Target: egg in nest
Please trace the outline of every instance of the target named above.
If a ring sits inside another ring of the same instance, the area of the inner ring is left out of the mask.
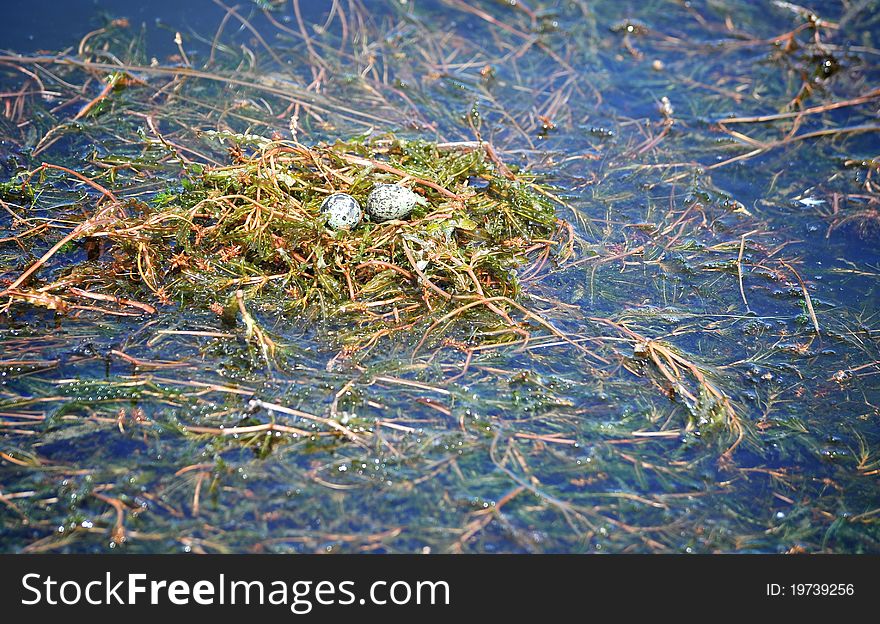
[[[383,221],[395,219],[401,219],[409,215],[417,204],[422,205],[426,203],[424,198],[405,187],[395,184],[376,184],[367,199],[366,211],[374,221]]]
[[[347,230],[356,227],[360,222],[363,216],[363,212],[360,205],[354,197],[345,193],[336,193],[329,196],[322,202],[320,210],[321,214],[327,216],[327,225],[332,229],[336,230],[343,229]]]

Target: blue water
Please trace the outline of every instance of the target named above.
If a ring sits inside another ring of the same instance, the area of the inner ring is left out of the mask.
[[[115,153],[148,154],[146,113],[196,161],[229,157],[195,130],[219,129],[289,138],[292,110],[283,90],[313,98],[320,110],[301,109],[299,140],[312,143],[383,131],[435,141],[490,140],[505,161],[541,176],[561,201],[554,206],[581,239],[576,261],[544,267],[526,286],[524,301],[592,351],[590,356],[544,334],[531,350],[508,348],[478,353],[466,369],[462,352],[440,347],[413,359],[414,335],[387,340],[357,356],[352,365],[335,366],[345,325],[303,319],[276,300],[263,302],[257,318],[292,350],[285,367],[268,370],[242,341],[166,332],[233,332],[206,309],[165,302],[157,316],[116,317],[86,312],[64,315],[18,304],[0,314],[0,496],[0,548],[6,551],[133,552],[879,552],[880,398],[877,98],[800,117],[719,125],[726,118],[797,112],[866,96],[880,85],[877,3],[818,3],[819,31],[792,5],[759,3],[576,2],[383,2],[300,2],[302,28],[291,3],[274,3],[268,18],[253,2],[238,5],[246,25],[214,2],[39,2],[8,5],[0,32],[0,49],[37,59],[1,66],[4,94],[32,85],[19,66],[37,73],[53,95],[14,111],[10,94],[1,127],[4,181],[45,161],[90,171]],[[186,435],[179,428],[278,422],[326,434],[315,422],[246,407],[252,398],[328,417],[342,413],[371,430],[364,447],[324,434],[309,439]],[[130,26],[93,35],[88,60],[124,66],[145,83],[73,127],[64,125],[102,88],[88,73],[50,62],[49,55],[76,56],[82,37],[123,16]],[[719,408],[679,362],[680,387],[670,382],[621,327],[658,342],[688,360],[727,398],[747,433],[743,442],[713,422]],[[83,201],[82,186],[68,180],[30,200],[10,194],[3,199],[16,213],[51,218]],[[23,227],[6,212],[0,215],[0,278],[11,281],[37,257],[11,240]],[[145,200],[180,184],[160,168],[154,178],[119,171],[118,194]],[[278,93],[192,77],[173,90],[169,75],[150,73],[148,66],[187,66],[282,90]],[[114,349],[145,361],[185,362],[182,367],[146,370],[112,355]],[[42,276],[60,276],[89,257],[78,247]],[[108,497],[124,505],[124,540]],[[45,149],[41,139],[58,124],[68,129]],[[466,326],[448,337],[460,341],[472,338]],[[53,239],[27,239],[42,253]],[[760,146],[763,153],[728,162]],[[157,424],[141,429],[135,416]]]

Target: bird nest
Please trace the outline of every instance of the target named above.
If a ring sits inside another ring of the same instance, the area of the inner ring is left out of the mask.
[[[47,164],[40,169],[85,181],[102,193],[97,210],[63,240],[101,247],[101,256],[58,272],[54,283],[36,284],[42,265],[51,261],[49,252],[2,293],[17,300],[67,311],[85,297],[91,300],[138,303],[136,299],[152,296],[142,311],[173,302],[191,306],[207,306],[222,315],[246,314],[242,301],[264,295],[284,311],[316,316],[355,315],[364,322],[382,320],[400,328],[478,308],[515,327],[509,314],[516,307],[524,276],[572,255],[575,238],[569,225],[556,217],[549,192],[528,175],[512,173],[487,143],[436,143],[400,140],[392,136],[308,147],[297,142],[269,140],[254,136],[210,132],[206,138],[226,145],[231,164],[220,167],[190,166],[182,184],[144,202],[121,199],[83,175]],[[345,192],[363,204],[375,185],[392,183],[408,187],[424,199],[405,220],[364,221],[350,230],[331,230],[320,204],[331,194]]]

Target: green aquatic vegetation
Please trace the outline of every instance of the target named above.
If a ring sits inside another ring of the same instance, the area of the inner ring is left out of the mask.
[[[0,291],[30,272],[0,300],[0,547],[32,551],[488,552],[879,551],[880,541],[877,488],[878,402],[876,116],[876,1],[823,6],[814,19],[789,3],[618,3],[428,0],[418,3],[344,3],[317,18],[303,1],[303,30],[285,2],[238,7],[217,31],[183,30],[170,55],[122,20],[101,23],[66,54],[3,55],[4,106],[0,110]],[[402,222],[364,222],[346,233],[326,229],[317,208],[331,191],[350,192],[362,203],[375,183],[402,183],[427,201]]]

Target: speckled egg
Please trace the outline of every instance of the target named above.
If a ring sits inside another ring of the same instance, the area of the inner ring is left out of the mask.
[[[352,196],[344,193],[338,193],[328,196],[321,205],[320,213],[327,216],[327,225],[334,230],[354,228],[359,224],[363,216],[363,212],[360,205]]]
[[[383,221],[395,219],[401,219],[409,215],[417,204],[425,204],[424,198],[410,190],[402,186],[394,184],[377,184],[368,197],[366,211],[374,221]]]

